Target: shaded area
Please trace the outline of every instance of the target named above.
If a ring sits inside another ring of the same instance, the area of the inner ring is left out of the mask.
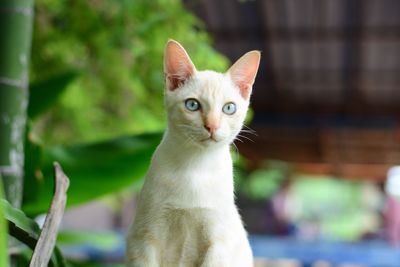
[[[223,1],[201,0],[197,1],[186,1],[186,5],[205,21],[207,28],[215,40],[217,48],[233,61],[244,51],[255,49],[261,50],[263,56],[252,99],[255,116],[253,126],[260,136],[254,143],[238,144],[241,152],[253,161],[268,158],[284,160],[294,163],[300,171],[311,173],[326,173],[342,177],[383,180],[389,167],[399,161],[400,132],[398,126],[400,111],[399,71],[400,63],[400,2],[392,0],[339,0],[319,1],[311,0],[301,1],[287,0]]]

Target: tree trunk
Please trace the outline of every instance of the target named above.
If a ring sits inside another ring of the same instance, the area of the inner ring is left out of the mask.
[[[24,138],[26,119],[26,110],[28,102],[28,69],[30,54],[33,14],[33,0],[4,0],[0,2],[0,175],[3,180],[5,194],[10,203],[16,207],[21,206],[23,185]]]

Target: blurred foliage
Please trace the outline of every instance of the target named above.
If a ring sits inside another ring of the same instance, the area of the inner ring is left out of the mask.
[[[30,190],[25,190],[23,208],[25,212],[31,215],[42,213],[46,211],[52,197],[52,191],[54,187],[54,182],[52,178],[53,169],[52,164],[55,161],[59,162],[70,179],[70,186],[68,192],[68,198],[67,207],[87,202],[99,197],[113,192],[117,192],[131,185],[136,181],[143,177],[147,169],[152,153],[160,141],[162,134],[144,134],[132,136],[120,137],[101,142],[83,145],[58,146],[48,147],[39,147],[37,153],[39,160],[32,159],[31,162],[39,161],[38,166],[26,170],[26,180],[25,185]],[[26,156],[29,158],[35,156],[34,152]],[[31,143],[27,149],[35,146]],[[26,167],[30,166],[28,163]]]
[[[248,164],[245,159],[241,158],[235,163],[237,169],[235,177],[235,186],[238,192],[253,200],[264,200],[269,198],[276,192],[277,192],[285,179],[289,178],[290,172],[290,165],[286,162],[271,160],[265,161],[259,168],[252,171],[248,173],[246,171]]]
[[[57,244],[63,246],[68,246],[81,245],[90,246],[97,249],[106,250],[112,249],[120,244],[119,236],[113,232],[109,232],[101,231],[94,232],[80,231],[76,230],[74,231],[66,231],[60,232],[57,238]]]
[[[346,240],[350,241],[359,240],[364,234],[371,233],[376,233],[380,227],[379,211],[382,203],[382,196],[377,187],[370,183],[337,179],[330,177],[320,177],[298,176],[291,187],[290,200],[295,208],[292,211],[293,221],[299,224],[319,224],[320,237],[331,239]]]
[[[19,267],[25,267],[29,266],[31,257],[32,257],[33,251],[27,247],[25,245],[24,247],[18,246],[18,250],[19,250],[17,255],[13,255],[12,260],[11,260],[13,264],[12,266]]]
[[[178,39],[185,46],[199,69],[208,68],[224,71],[227,67],[227,60],[213,49],[201,21],[186,11],[181,1],[173,0],[141,1],[82,1],[61,1],[37,0],[35,4],[35,21],[31,72],[30,101],[28,109],[29,117],[25,151],[25,185],[30,190],[25,190],[23,207],[25,212],[32,215],[47,211],[53,186],[52,161],[59,161],[72,182],[69,190],[68,206],[86,202],[106,194],[118,191],[143,177],[152,153],[161,138],[160,134],[141,134],[150,131],[161,131],[164,126],[163,92],[164,88],[163,61],[164,47],[168,38]]]
[[[366,182],[346,180],[332,177],[320,177],[309,175],[303,175],[291,172],[290,164],[279,161],[267,161],[259,168],[249,172],[246,171],[248,163],[245,159],[239,158],[236,162],[235,186],[240,194],[253,201],[273,201],[275,196],[281,193],[285,186],[285,199],[281,212],[287,216],[290,223],[296,226],[296,236],[300,238],[312,239],[323,238],[321,239],[352,241],[360,240],[364,235],[378,233],[381,226],[380,212],[382,208],[383,197],[376,185]]]
[[[268,198],[279,189],[280,184],[284,177],[284,175],[281,170],[277,169],[259,169],[251,173],[248,178],[248,181],[242,190],[253,199],[266,199]]]
[[[55,100],[66,90],[68,84],[76,77],[76,73],[71,71],[63,73],[42,81],[33,83],[30,84],[30,90],[28,106],[28,116],[30,119],[34,119],[45,111],[53,105]]]
[[[35,5],[35,21],[31,70],[32,80],[42,82],[72,71],[78,74],[77,79],[70,83],[57,104],[52,107],[50,112],[39,118],[32,126],[46,144],[79,143],[104,139],[119,135],[161,130],[164,126],[163,91],[164,86],[163,67],[163,52],[166,41],[170,38],[180,41],[186,48],[199,69],[210,68],[224,72],[227,67],[227,60],[212,48],[207,34],[201,21],[186,11],[181,1],[175,0],[136,1],[122,0],[90,0],[66,1],[36,0]]]
[[[73,230],[75,231],[66,231],[60,232],[57,240],[57,244],[62,247],[66,255],[81,255],[81,257],[75,257],[75,260],[69,260],[70,266],[122,266],[120,265],[114,265],[110,263],[106,264],[106,262],[121,262],[123,255],[123,249],[125,237],[121,233],[114,231],[91,231],[93,232]]]
[[[8,240],[7,235],[8,230],[7,229],[7,224],[5,218],[5,213],[3,205],[0,205],[0,233],[2,233],[0,236],[0,266],[9,266],[8,261],[8,252],[7,245]],[[3,197],[3,187],[2,183],[1,174],[0,176],[0,202]]]

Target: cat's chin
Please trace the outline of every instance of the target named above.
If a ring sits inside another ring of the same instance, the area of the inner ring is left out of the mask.
[[[205,139],[200,140],[200,143],[208,145],[216,144],[220,142],[215,139],[211,138],[207,138]]]
[[[218,147],[222,146],[226,144],[225,140],[220,140],[215,138],[209,137],[207,138],[206,138],[199,140],[199,145],[204,148]]]
[[[214,137],[207,137],[205,138],[200,140],[200,142],[218,142],[218,140]]]

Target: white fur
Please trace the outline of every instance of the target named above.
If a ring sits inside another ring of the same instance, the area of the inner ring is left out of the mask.
[[[248,100],[244,99],[228,74],[222,74],[210,71],[196,71],[179,89],[166,90],[165,99],[168,117],[168,127],[162,140],[154,154],[139,198],[135,220],[130,230],[127,240],[127,262],[129,267],[253,267],[253,258],[245,230],[234,202],[232,161],[229,146],[240,130],[248,107]],[[209,133],[204,127],[204,122],[209,116],[220,123],[213,140],[208,139]],[[186,109],[184,101],[189,98],[194,98],[200,101],[202,109],[194,112]],[[228,102],[234,102],[237,106],[237,112],[231,116],[222,112],[222,106]]]

